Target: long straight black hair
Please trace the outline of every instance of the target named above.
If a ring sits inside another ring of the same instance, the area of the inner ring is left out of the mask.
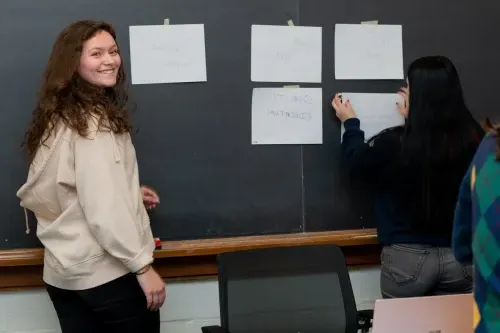
[[[460,183],[484,134],[479,124],[474,119],[466,105],[458,73],[454,65],[448,58],[441,56],[430,56],[416,59],[409,67],[407,74],[409,93],[409,111],[401,139],[401,173],[398,178],[398,185],[403,192],[400,199],[405,210],[412,209],[414,218],[414,229],[419,232],[449,237],[452,229],[453,214]]]

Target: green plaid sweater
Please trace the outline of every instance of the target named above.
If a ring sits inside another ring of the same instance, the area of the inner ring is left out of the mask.
[[[453,234],[453,247],[457,260],[464,264],[474,263],[474,298],[479,314],[479,320],[475,325],[475,333],[492,332],[500,332],[500,161],[496,161],[496,137],[488,134],[484,139],[477,151],[470,168],[463,181],[460,189],[459,198],[456,209]]]

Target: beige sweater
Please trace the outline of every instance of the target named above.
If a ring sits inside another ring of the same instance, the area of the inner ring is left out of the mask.
[[[75,131],[62,124],[55,129],[44,146],[40,147],[30,167],[27,181],[19,190],[17,194],[21,201],[21,206],[34,212],[37,219],[37,235],[45,248],[44,281],[48,284],[62,289],[77,290],[92,288],[106,283],[130,272],[134,272],[145,266],[152,260],[155,247],[148,216],[142,201],[135,150],[129,134],[118,135],[111,132],[98,130],[97,120],[89,121],[89,136],[82,137]]]

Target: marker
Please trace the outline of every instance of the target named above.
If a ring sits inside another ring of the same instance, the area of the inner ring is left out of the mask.
[[[154,238],[155,244],[156,249],[162,249],[162,243],[160,239],[161,238]]]

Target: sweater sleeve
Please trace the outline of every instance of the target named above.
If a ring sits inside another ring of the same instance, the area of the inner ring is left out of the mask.
[[[119,147],[112,133],[97,131],[92,138],[79,137],[75,143],[75,160],[76,186],[80,204],[82,208],[91,231],[98,242],[109,254],[118,259],[132,272],[136,272],[152,261],[152,253],[148,249],[147,245],[142,242],[141,237],[140,221],[136,221],[138,205],[129,193],[128,185],[130,181],[127,176],[123,161],[119,157]]]
[[[452,246],[455,257],[461,263],[466,265],[472,263],[472,213],[471,190],[471,169],[470,167],[461,184],[459,192],[458,200],[456,205],[453,230],[452,235]]]
[[[360,128],[360,120],[356,118],[351,118],[344,122],[345,131],[343,135],[342,148],[344,155],[351,170],[365,178],[370,177],[376,177],[383,169],[386,165],[388,159],[392,157],[394,153],[395,141],[390,134],[386,133],[378,136],[369,143],[365,143],[365,134]]]

